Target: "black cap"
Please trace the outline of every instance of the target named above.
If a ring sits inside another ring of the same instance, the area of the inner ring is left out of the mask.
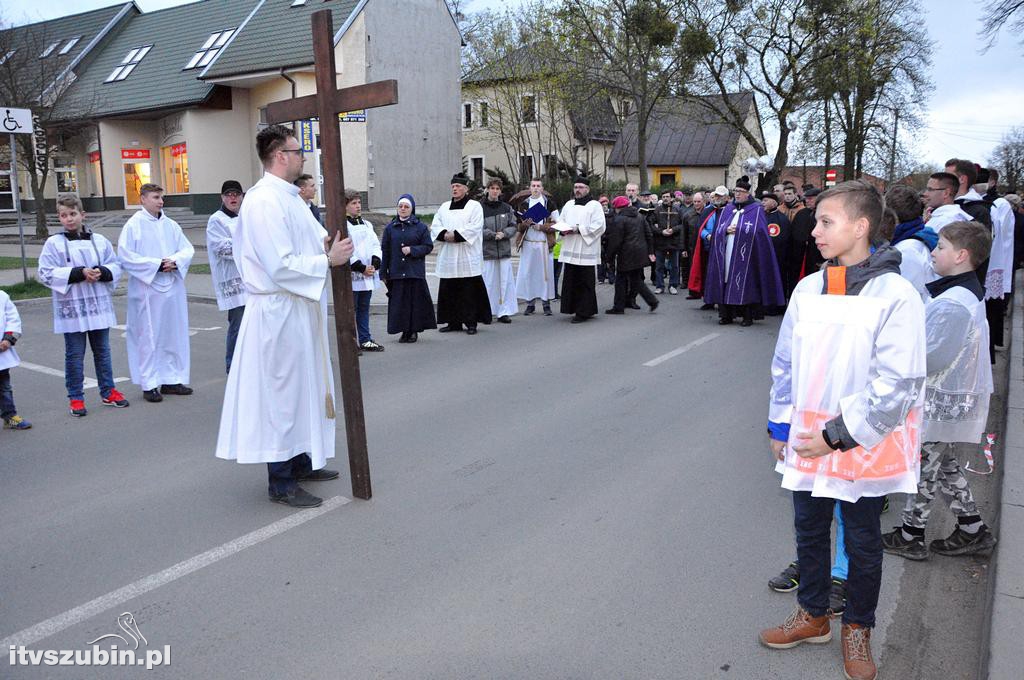
[[[469,178],[462,173],[458,173],[453,176],[451,180],[451,184],[460,184],[468,187],[469,183]]]
[[[221,193],[223,195],[230,192],[237,192],[241,194],[244,193],[242,186],[238,181],[234,180],[227,180],[222,184]]]
[[[812,186],[811,188],[807,189],[804,193],[804,197],[813,197],[817,196],[822,193],[822,190],[818,188]]]
[[[589,186],[590,184],[590,180],[587,176],[579,175],[574,178],[574,184],[583,184]]]

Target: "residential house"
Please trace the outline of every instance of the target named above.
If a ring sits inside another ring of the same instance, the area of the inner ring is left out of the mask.
[[[396,105],[341,115],[345,185],[365,193],[367,208],[391,209],[401,193],[412,192],[422,206],[438,205],[448,197],[448,177],[460,162],[460,131],[449,123],[458,109],[461,36],[444,0],[403,0],[401,13],[387,0],[202,0],[194,3],[146,13],[135,13],[80,73],[56,107],[55,117],[68,123],[85,118],[95,123],[63,144],[65,152],[74,159],[75,169],[90,168],[89,179],[81,184],[79,193],[110,210],[138,205],[140,185],[152,181],[166,188],[165,204],[207,213],[217,208],[222,180],[235,178],[248,188],[262,175],[253,140],[266,121],[265,112],[268,103],[315,93],[310,15],[323,8],[332,10],[339,87],[397,78],[400,102]],[[306,171],[321,180],[318,122],[298,121],[297,133],[307,153]],[[429,41],[395,38],[429,35]]]
[[[806,184],[810,184],[818,188],[826,188],[825,172],[830,169],[836,172],[836,183],[844,181],[844,168],[834,166],[828,167],[820,165],[795,165],[784,168],[777,182],[782,183],[791,180],[798,188]],[[869,173],[862,173],[861,178],[868,181],[880,191],[886,191],[886,181]]]

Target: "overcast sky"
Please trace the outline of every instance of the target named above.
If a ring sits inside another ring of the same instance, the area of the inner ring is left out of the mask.
[[[928,128],[915,150],[922,161],[940,164],[951,156],[964,157],[983,163],[1003,134],[1015,126],[1024,126],[1024,49],[1018,39],[1004,31],[997,45],[984,56],[978,54],[982,44],[976,34],[981,15],[981,0],[921,0],[926,12],[922,17],[922,30],[927,30],[931,38],[938,41],[933,54],[932,76],[936,89],[929,102]],[[18,24],[116,4],[113,0],[65,0],[43,3],[38,0],[3,0],[3,20]],[[520,0],[469,0],[467,10],[492,9],[516,3]],[[147,11],[183,4],[192,0],[136,0],[141,9]]]

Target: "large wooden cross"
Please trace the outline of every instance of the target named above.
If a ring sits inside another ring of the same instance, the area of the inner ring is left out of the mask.
[[[324,200],[327,207],[327,229],[332,240],[338,232],[347,239],[345,189],[338,113],[396,104],[398,100],[396,80],[389,80],[341,89],[337,89],[334,35],[331,10],[313,12],[312,19],[316,94],[268,104],[267,119],[269,123],[282,123],[319,117],[321,172],[324,182]],[[343,403],[353,496],[368,500],[372,495],[368,458],[366,434],[350,269],[347,263],[334,269],[331,276]]]

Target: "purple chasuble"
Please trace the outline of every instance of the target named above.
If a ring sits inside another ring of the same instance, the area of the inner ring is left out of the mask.
[[[708,303],[735,305],[760,304],[764,306],[785,306],[785,298],[780,275],[767,225],[766,215],[760,202],[750,201],[738,209],[742,211],[735,233],[727,281],[725,263],[728,236],[725,232],[731,223],[738,208],[734,202],[729,203],[723,210],[716,224],[712,237],[706,279],[704,283],[704,301]]]

